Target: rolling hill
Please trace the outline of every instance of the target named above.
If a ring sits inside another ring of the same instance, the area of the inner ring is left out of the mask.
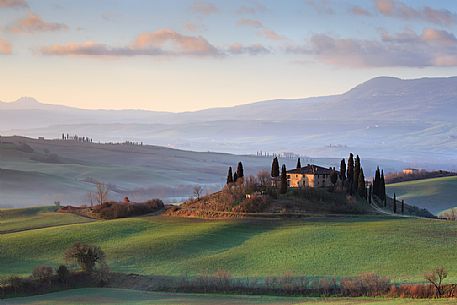
[[[186,199],[193,194],[193,187],[198,184],[203,186],[206,192],[218,190],[225,184],[228,166],[235,167],[239,161],[243,162],[246,175],[255,174],[261,169],[270,170],[272,157],[264,157],[206,152],[195,152],[148,145],[141,146],[125,144],[104,144],[57,140],[40,140],[22,137],[1,137],[0,142],[0,207],[18,207],[42,205],[51,205],[57,200],[64,204],[88,204],[87,193],[95,189],[94,180],[102,181],[110,185],[112,200],[121,200],[125,195],[134,201],[142,201],[157,197],[170,202]],[[367,174],[373,171],[378,164],[387,170],[396,171],[409,165],[398,161],[373,159],[363,159],[363,166]],[[302,158],[302,164],[314,163],[324,166],[332,166],[339,167],[340,158]],[[296,166],[296,158],[279,160],[290,168]]]
[[[457,223],[430,219],[392,218],[384,216],[332,217],[311,217],[298,220],[248,219],[238,220],[209,220],[152,216],[110,220],[75,223],[75,218],[52,223],[52,217],[62,219],[62,215],[47,211],[30,213],[26,208],[9,216],[9,220],[16,223],[16,232],[2,234],[0,246],[0,278],[12,275],[28,275],[35,266],[44,264],[55,267],[63,262],[63,252],[77,241],[99,245],[106,252],[109,265],[113,271],[148,275],[189,276],[215,272],[222,269],[239,278],[252,277],[282,276],[285,272],[312,277],[334,276],[339,277],[357,275],[363,272],[374,272],[391,277],[396,282],[422,282],[424,273],[441,264],[448,269],[450,282],[457,280],[457,266],[453,263],[457,258],[455,247],[457,236],[443,233],[457,231]],[[36,228],[37,222],[28,222],[44,213],[47,218],[41,218],[41,228]],[[0,223],[0,230],[11,224]]]
[[[405,80],[389,77],[378,77],[370,80],[340,95],[290,100],[275,100],[224,108],[209,109],[192,112],[174,113],[137,110],[86,110],[39,103],[27,97],[12,103],[0,103],[0,133],[4,135],[23,135],[35,137],[41,136],[56,138],[62,133],[85,135],[101,141],[120,141],[129,140],[190,150],[228,152],[241,154],[254,153],[261,150],[270,152],[289,151],[311,156],[330,157],[346,155],[353,150],[367,157],[391,159],[435,164],[431,168],[453,169],[457,168],[457,125],[455,121],[457,97],[457,77]]]
[[[386,186],[387,193],[391,196],[395,193],[398,199],[403,199],[409,203],[420,207],[425,208],[436,215],[445,210],[457,206],[457,179],[456,175],[451,177],[447,177],[421,180],[410,181],[392,184]]]

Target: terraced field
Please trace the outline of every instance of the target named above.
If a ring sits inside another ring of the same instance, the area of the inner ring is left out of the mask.
[[[365,298],[353,298],[349,299],[337,298],[303,298],[289,297],[255,296],[217,295],[184,294],[147,292],[141,291],[113,289],[77,289],[44,295],[6,300],[0,303],[11,305],[15,304],[30,305],[94,305],[109,304],[138,305],[170,305],[175,304],[198,305],[216,304],[233,305],[249,305],[253,304],[260,305],[362,305],[435,305],[448,305],[455,304],[456,300],[421,300],[399,299],[387,299],[379,298],[375,299]]]
[[[423,219],[404,219],[370,216],[331,218],[319,217],[297,220],[207,220],[163,217],[153,216],[62,225],[64,215],[47,212],[46,219],[60,219],[52,227],[33,229],[33,223],[27,221],[26,212],[9,218],[12,223],[17,216],[16,229],[22,221],[22,231],[0,235],[0,278],[12,275],[28,275],[35,266],[42,264],[57,266],[63,262],[63,251],[77,241],[100,245],[107,255],[109,265],[114,271],[144,274],[179,276],[186,274],[195,275],[224,269],[236,277],[255,277],[278,276],[291,271],[294,275],[321,276],[334,276],[338,277],[356,275],[363,272],[374,272],[388,276],[398,282],[409,282],[422,281],[423,273],[441,264],[448,269],[450,279],[457,281],[457,249],[457,223]],[[65,219],[69,223],[87,219]],[[0,231],[12,226],[0,224]],[[29,217],[41,217],[39,213]]]

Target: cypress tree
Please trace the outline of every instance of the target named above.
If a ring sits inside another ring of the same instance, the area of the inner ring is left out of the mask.
[[[359,156],[357,155],[355,159],[354,174],[354,180],[353,188],[354,186],[354,191],[358,191],[359,190],[358,186],[359,182],[359,177],[361,169],[361,165]]]
[[[273,160],[272,164],[271,175],[273,177],[279,177],[280,173],[279,167],[279,163],[277,158],[276,156]]]
[[[233,183],[234,181],[233,175],[232,172],[232,167],[229,167],[227,178],[227,184]]]
[[[300,158],[298,158],[296,168],[299,169],[302,167],[301,164]]]
[[[380,172],[379,165],[376,170],[375,175],[373,182],[373,194],[382,199],[380,195],[380,180],[381,180],[380,176]]]
[[[346,180],[346,165],[344,157],[341,161],[340,166],[340,177],[343,182]]]
[[[380,186],[380,198],[384,199],[386,202],[386,194],[385,183],[383,170],[381,171]]]
[[[233,176],[233,182],[236,182],[238,179],[237,173],[235,172]]]
[[[358,192],[361,197],[366,199],[366,190],[365,179],[364,175],[363,170],[364,169],[360,168],[360,172],[358,178]]]
[[[353,155],[351,152],[350,155],[348,159],[347,168],[347,179],[348,191],[351,196],[353,194],[354,184],[354,162]]]
[[[393,205],[393,212],[396,213],[397,212],[396,203],[396,195],[394,192]]]
[[[237,173],[236,171],[237,177],[238,178],[243,178],[244,176],[244,171],[243,167],[242,162],[239,162],[237,168]]]
[[[404,214],[404,200],[402,200],[401,203],[401,213]]]
[[[287,193],[288,186],[287,183],[287,172],[285,164],[282,165],[281,174],[281,180],[280,193],[283,194]]]

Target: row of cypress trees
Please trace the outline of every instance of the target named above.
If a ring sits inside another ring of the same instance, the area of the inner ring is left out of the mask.
[[[373,184],[373,195],[376,195],[377,197],[385,202],[386,200],[386,192],[384,174],[383,170],[381,170],[377,167],[373,181],[372,186]]]
[[[241,178],[241,180],[244,176],[244,171],[243,167],[242,162],[239,162],[235,173],[233,173],[231,165],[230,168],[229,166],[226,183],[229,184],[236,182]]]
[[[358,154],[354,160],[354,156],[351,152],[348,159],[347,166],[345,159],[342,159],[340,163],[340,178],[345,186],[347,191],[351,196],[357,194],[363,198],[368,198],[364,173],[361,163],[360,156],[359,158]]]

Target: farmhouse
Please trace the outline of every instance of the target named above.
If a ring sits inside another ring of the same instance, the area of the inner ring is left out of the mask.
[[[300,187],[309,187],[313,188],[324,187],[329,187],[333,185],[330,178],[333,169],[326,168],[315,165],[308,164],[307,166],[287,171],[288,186],[293,188]]]
[[[407,169],[403,169],[403,174],[408,175],[416,174],[419,173],[419,169],[411,168],[405,168]]]

